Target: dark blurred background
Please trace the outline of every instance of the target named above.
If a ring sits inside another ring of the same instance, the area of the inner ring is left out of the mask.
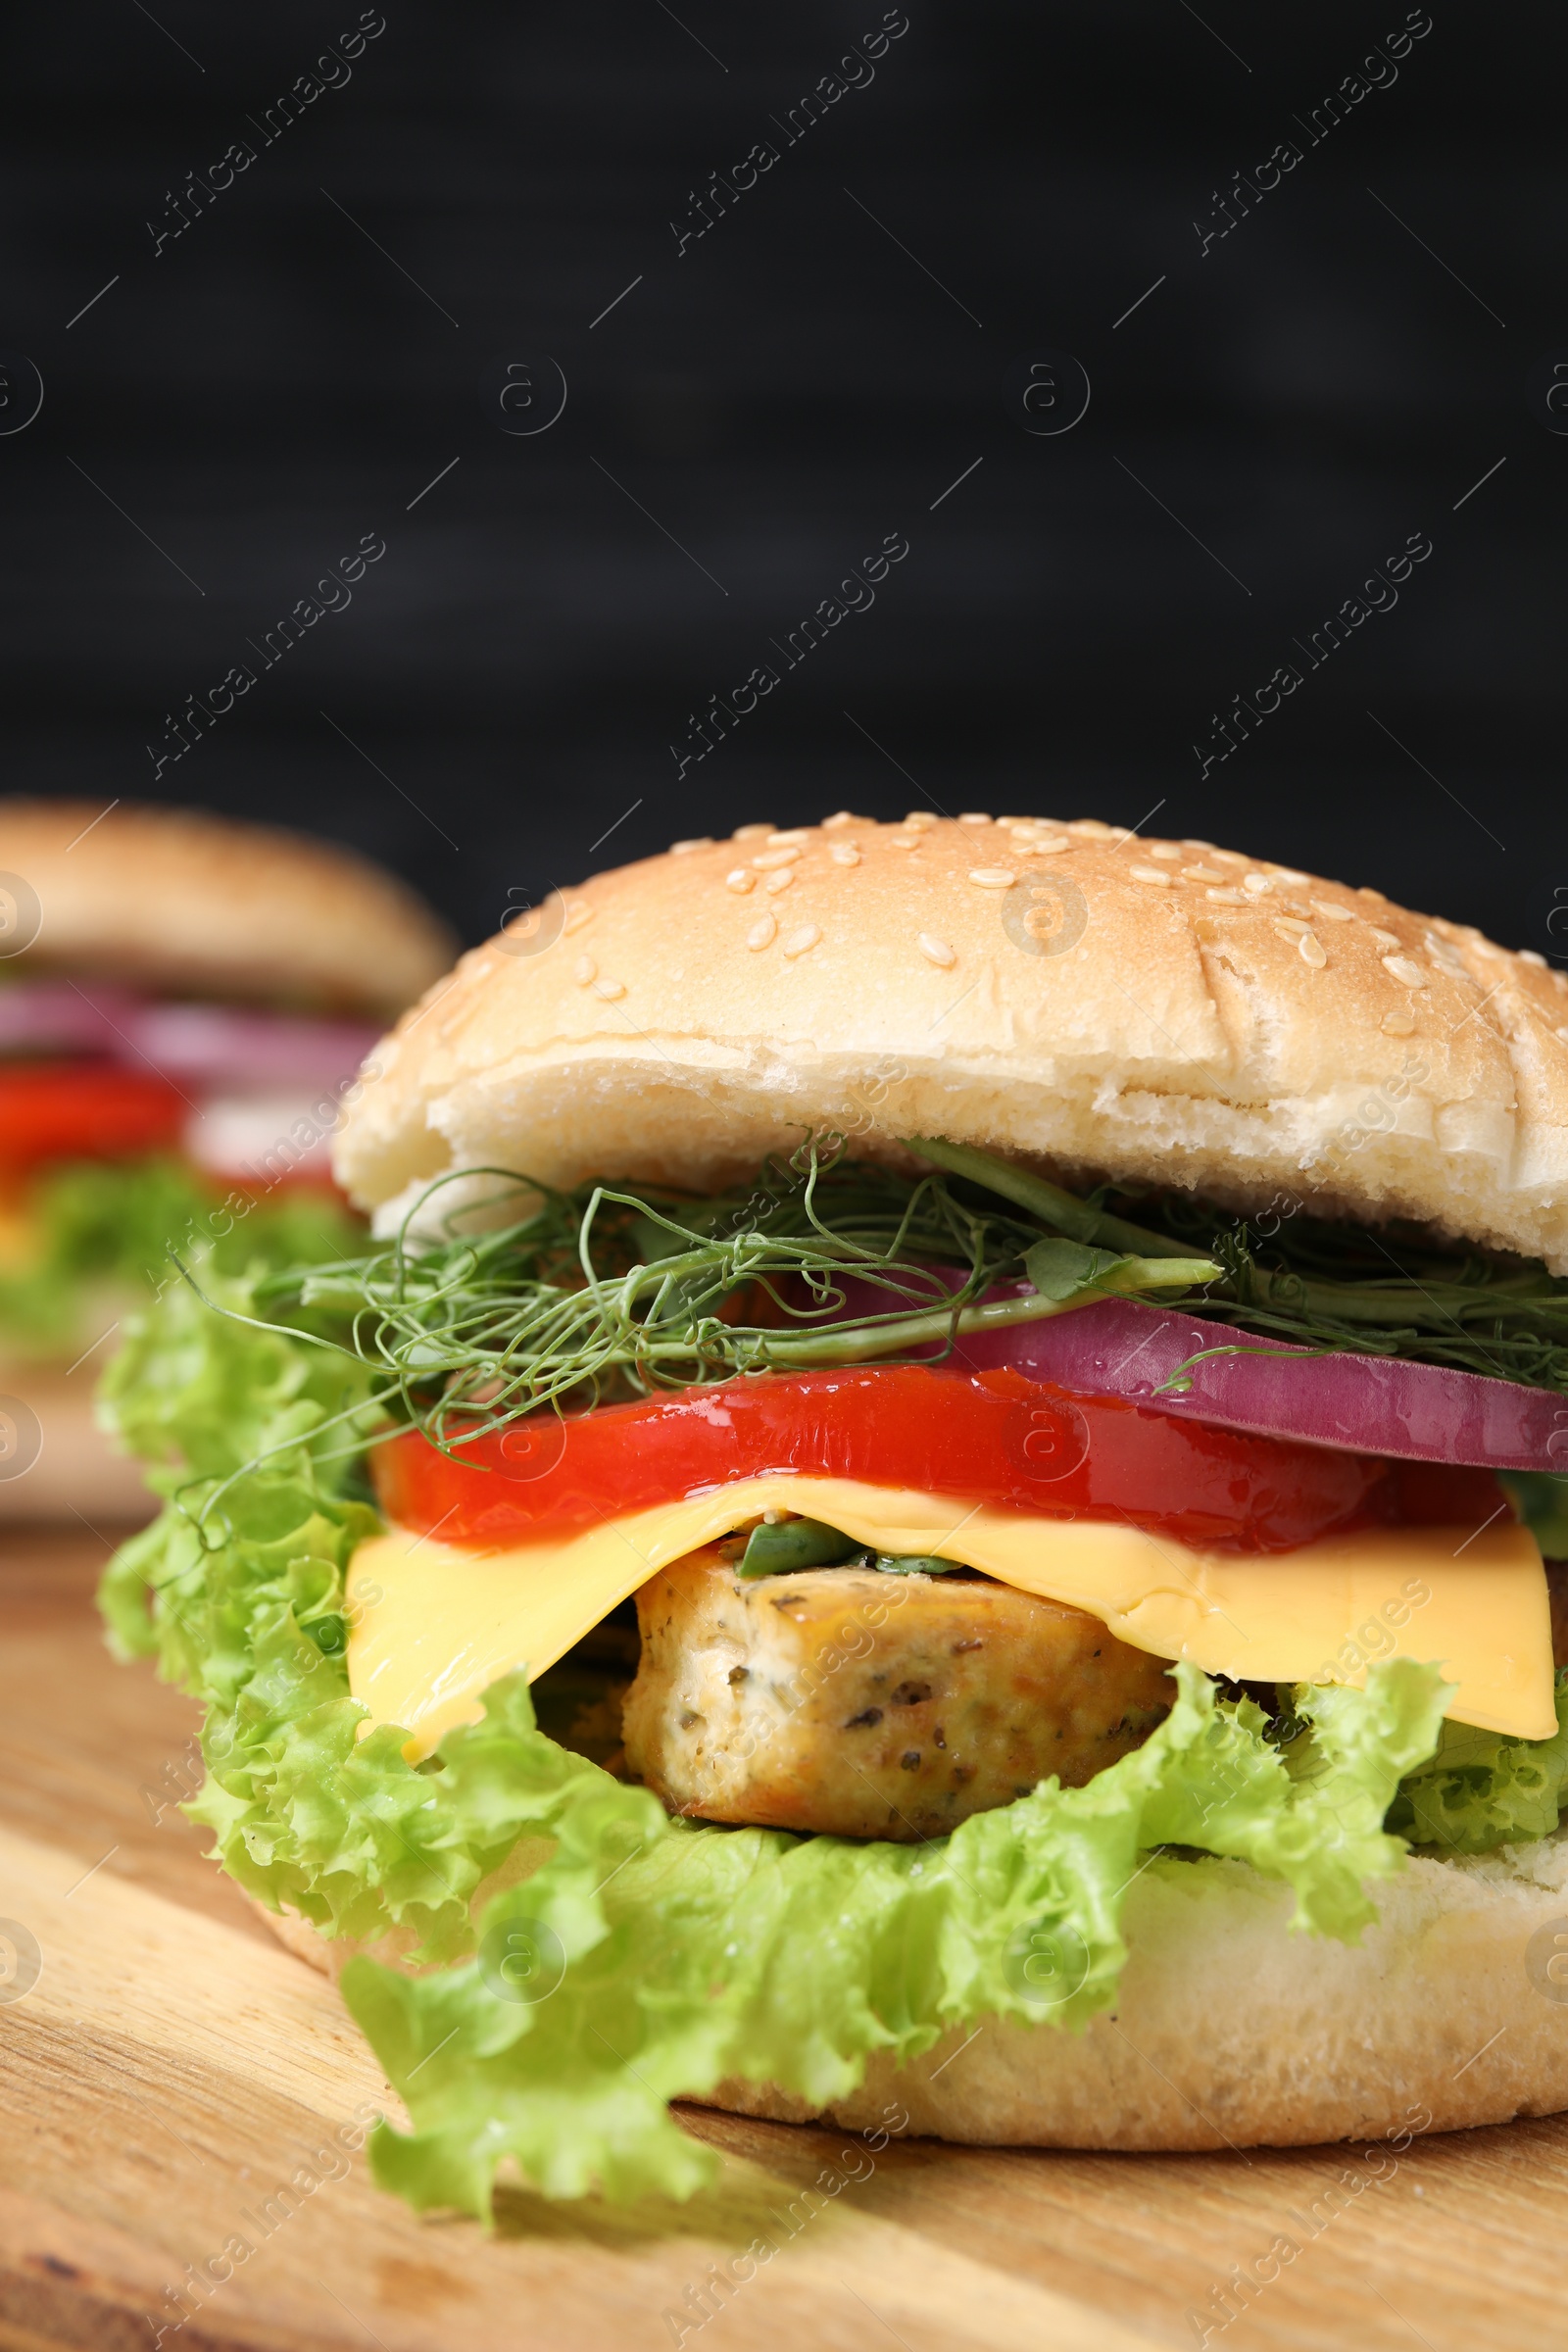
[[[1546,405],[1550,364],[1568,361],[1559,12],[1165,0],[754,6],[612,0],[595,7],[276,5],[219,12],[182,0],[86,0],[14,24],[4,102],[6,409],[0,409],[7,791],[175,799],[305,825],[368,848],[416,881],[473,938],[554,882],[743,821],[934,808],[1149,821],[1364,883],[1549,954],[1568,880],[1560,764],[1568,415]],[[892,532],[910,553],[793,671],[771,650]],[[1315,669],[1304,648],[1413,533],[1433,551]],[[781,683],[681,776],[690,719],[770,661]],[[1213,719],[1294,662],[1303,683],[1222,760]],[[269,631],[310,598],[337,603],[268,665]],[[317,590],[368,533],[386,550],[351,588]],[[212,693],[239,663],[257,682],[220,713]],[[740,188],[759,141],[778,159]]]

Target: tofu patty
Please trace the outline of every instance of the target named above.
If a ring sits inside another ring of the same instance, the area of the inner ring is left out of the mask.
[[[971,1574],[895,1576],[864,1567],[823,1568],[743,1582],[714,1544],[670,1565],[637,1592],[642,1662],[622,1712],[626,1764],[671,1810],[721,1822],[906,1841],[941,1836],[973,1813],[1008,1804],[1051,1773],[1076,1787],[1142,1742],[1167,1712],[1174,1692],[1163,1661],[1119,1642],[1096,1617]]]

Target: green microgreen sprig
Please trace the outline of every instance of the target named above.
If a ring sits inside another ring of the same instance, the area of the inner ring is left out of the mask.
[[[1568,1394],[1568,1283],[1536,1261],[1441,1240],[1426,1229],[1396,1220],[1377,1228],[1312,1215],[1300,1200],[1280,1193],[1262,1214],[1239,1215],[1201,1197],[1148,1187],[1102,1187],[1086,1199],[964,1148],[922,1138],[913,1147],[949,1170],[995,1186],[1082,1243],[1123,1250],[1204,1252],[1223,1270],[1184,1310],[1223,1324],[1324,1351],[1365,1352],[1443,1364]]]
[[[751,1185],[713,1195],[598,1182],[564,1191],[501,1168],[437,1179],[391,1242],[359,1257],[265,1277],[256,1290],[258,1320],[312,1337],[368,1364],[383,1427],[418,1427],[444,1450],[542,1408],[562,1413],[742,1376],[926,1356],[978,1330],[1063,1313],[1108,1296],[1171,1299],[1217,1327],[1303,1346],[1448,1364],[1568,1394],[1568,1283],[1519,1259],[1446,1245],[1413,1227],[1364,1228],[1314,1217],[1292,1201],[1251,1220],[1184,1194],[1104,1187],[1082,1197],[1015,1165],[942,1139],[908,1139],[929,1167],[910,1175],[808,1141],[791,1160],[768,1159]],[[343,1433],[345,1451],[363,1446],[364,1406]],[[448,1212],[440,1195],[461,1182]]]
[[[445,1448],[545,1406],[564,1411],[739,1376],[903,1357],[976,1330],[1060,1313],[1094,1296],[1188,1293],[1221,1271],[1208,1256],[1162,1248],[1146,1254],[1090,1249],[1043,1232],[1039,1221],[938,1172],[915,1178],[833,1155],[808,1143],[789,1163],[769,1159],[748,1189],[701,1198],[659,1186],[630,1190],[597,1182],[565,1192],[502,1169],[465,1171],[464,1205],[439,1218],[439,1182],[382,1251],[262,1283],[258,1305],[343,1318],[347,1348],[378,1372],[383,1405]],[[480,1211],[471,1200],[475,1174],[491,1183]],[[1012,1281],[1014,1297],[988,1296]]]

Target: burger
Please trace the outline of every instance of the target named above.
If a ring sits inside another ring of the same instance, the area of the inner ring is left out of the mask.
[[[280,831],[160,807],[0,800],[0,1518],[145,1513],[146,1495],[133,1464],[112,1452],[92,1421],[92,1388],[130,1309],[172,1275],[169,1247],[241,1267],[259,1253],[287,1262],[351,1247],[356,1232],[331,1179],[327,1147],[340,1100],[383,1025],[439,973],[453,950],[447,935],[412,892],[359,857]]]
[[[912,816],[754,826],[593,878],[474,953],[391,1033],[334,1146],[339,1181],[375,1222],[372,1245],[332,1264],[174,1285],[139,1321],[107,1379],[111,1412],[141,1440],[165,1512],[118,1556],[103,1595],[113,1636],[205,1701],[208,1782],[189,1809],[286,1942],[330,1969],[409,2112],[372,2142],[378,2177],[418,2205],[489,2213],[499,2167],[553,2196],[689,2194],[711,2161],[670,2119],[670,2100],[976,2142],[1163,2151],[1399,2136],[1568,2106],[1568,1845],[1558,1829],[1568,1759],[1560,1570],[1568,1545],[1568,978],[1459,924],[1203,841],[1141,839],[1106,823]]]

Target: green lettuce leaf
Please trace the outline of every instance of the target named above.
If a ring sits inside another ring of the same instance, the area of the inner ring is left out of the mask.
[[[405,1764],[395,1731],[354,1738],[363,1710],[348,1694],[344,1574],[356,1545],[381,1524],[365,1496],[360,1459],[368,1430],[367,1370],[353,1359],[212,1311],[179,1282],[149,1312],[130,1319],[124,1344],[100,1388],[100,1409],[112,1430],[148,1461],[147,1482],[168,1499],[162,1515],[116,1553],[99,1592],[112,1646],[122,1656],[154,1654],[163,1674],[208,1704],[202,1741],[209,1779],[189,1810],[216,1833],[215,1854],[246,1889],[275,1907],[288,1903],[330,1933],[373,1936],[409,1925],[439,1948],[463,1949],[468,1939],[467,1901],[484,1871],[483,1843],[470,1850],[469,1825],[432,1813],[429,1782]],[[238,1315],[253,1310],[252,1282],[203,1273],[212,1298]]]
[[[1434,1845],[1449,1853],[1480,1854],[1507,1842],[1543,1838],[1556,1829],[1568,1787],[1568,1669],[1556,1677],[1557,1734],[1545,1741],[1531,1741],[1446,1721],[1436,1754],[1405,1777],[1389,1816],[1388,1827],[1416,1845]]]
[[[992,2014],[1071,2028],[1112,2003],[1126,1954],[1119,1915],[1142,1852],[1168,1843],[1245,1858],[1295,1888],[1295,1924],[1353,1940],[1376,1915],[1363,1885],[1399,1867],[1404,1847],[1381,1826],[1401,1776],[1433,1750],[1445,1695],[1439,1670],[1397,1659],[1371,1668],[1368,1691],[1301,1691],[1313,1728],[1288,1758],[1270,1744],[1254,1702],[1226,1703],[1199,1670],[1178,1665],[1176,1705],[1147,1742],[1081,1788],[1051,1781],[1006,1808],[974,1816],[943,1839],[914,1846],[710,1827],[667,1818],[652,1798],[560,1749],[536,1731],[522,1675],[491,1688],[483,1725],[449,1735],[440,1751],[455,1797],[469,1807],[482,1786],[498,1818],[528,1804],[527,1826],[558,1840],[539,1870],[484,1907],[474,1961],[419,1979],[361,1957],[344,1972],[341,1990],[415,2121],[412,2135],[383,2125],[371,2144],[376,2176],[418,2207],[451,2206],[488,2216],[497,2167],[509,2156],[547,2196],[687,2194],[710,2175],[710,2160],[669,2122],[666,2100],[732,2077],[775,2082],[818,2102],[848,2094],[875,2049],[911,2060],[949,2029]]]
[[[774,2081],[817,2102],[847,2095],[876,2050],[912,2060],[951,2028],[994,2014],[1073,2031],[1113,2000],[1124,1960],[1121,1908],[1142,1857],[1157,1846],[1240,1857],[1293,1887],[1296,1927],[1353,1940],[1376,1913],[1366,1888],[1401,1864],[1404,1838],[1384,1819],[1438,1748],[1445,1692],[1438,1669],[1393,1659],[1370,1668],[1367,1689],[1296,1691],[1299,1731],[1281,1748],[1260,1707],[1182,1665],[1171,1714],[1145,1744],[1077,1789],[1054,1782],[923,1846],[812,1838],[670,1820],[648,1790],[624,1785],[539,1732],[521,1673],[486,1692],[482,1722],[451,1731],[426,1765],[408,1763],[395,1726],[358,1738],[365,1711],[347,1690],[344,1572],[356,1544],[376,1525],[360,1467],[372,1414],[366,1367],[305,1337],[251,1326],[252,1280],[208,1275],[224,1316],[178,1284],[131,1327],[105,1386],[105,1412],[152,1462],[164,1515],[116,1556],[102,1593],[112,1639],[123,1654],[148,1654],[206,1703],[206,1786],[190,1807],[230,1874],[268,1904],[292,1907],[329,1933],[372,1941],[394,1931],[431,1972],[415,1978],[362,1957],[344,1973],[343,1992],[408,2105],[414,2130],[376,2134],[377,2175],[415,2203],[488,2214],[498,2166],[512,2161],[549,2196],[690,2194],[712,2162],[669,2118],[667,2101],[731,2077]]]

